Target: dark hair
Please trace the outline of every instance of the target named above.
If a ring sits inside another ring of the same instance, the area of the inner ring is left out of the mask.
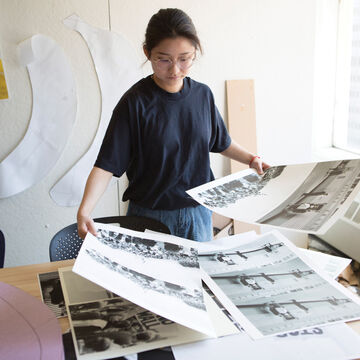
[[[145,35],[145,40],[143,45],[149,54],[150,57],[151,53],[151,50],[159,44],[163,40],[169,38],[184,37],[191,41],[196,50],[198,50],[202,53],[201,45],[194,25],[190,17],[182,10],[174,8],[168,8],[166,9],[161,9],[155,14],[151,18],[148,24]]]

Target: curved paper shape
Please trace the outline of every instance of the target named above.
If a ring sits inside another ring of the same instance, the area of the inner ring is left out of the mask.
[[[43,359],[62,360],[64,357],[61,329],[53,312],[39,300],[32,296],[17,288],[0,281],[0,337],[1,341],[0,352],[0,359],[15,360],[39,360]]]
[[[86,42],[88,46],[93,59],[100,86],[102,100],[101,117],[98,129],[92,144],[86,153],[54,187],[49,191],[52,198],[58,205],[65,206],[76,206],[80,204],[87,178],[94,164],[114,108],[119,100],[126,90],[142,77],[142,73],[140,63],[133,48],[121,35],[93,27],[85,23],[76,15],[72,15],[64,20],[65,25],[79,32]]]
[[[49,37],[38,34],[21,43],[18,48],[20,62],[27,67],[33,91],[33,99],[32,114],[29,126],[25,135],[20,143],[0,164],[0,198],[10,197],[27,189],[42,180],[53,167],[59,158],[66,144],[76,118],[76,100],[75,83],[70,65],[62,49]]]

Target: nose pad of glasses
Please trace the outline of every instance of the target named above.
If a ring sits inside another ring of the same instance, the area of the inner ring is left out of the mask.
[[[169,68],[168,69],[172,71],[176,69],[178,72],[181,71],[181,68],[177,62],[172,62],[169,66]]]

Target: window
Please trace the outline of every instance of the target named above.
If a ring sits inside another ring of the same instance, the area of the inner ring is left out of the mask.
[[[333,142],[334,146],[351,152],[360,153],[360,0],[339,0],[338,25],[337,54],[335,108],[334,115]]]

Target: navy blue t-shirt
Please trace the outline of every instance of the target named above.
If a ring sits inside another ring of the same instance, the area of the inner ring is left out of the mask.
[[[170,93],[162,89],[148,76],[135,84],[124,94],[115,108],[96,161],[95,166],[108,171],[119,177],[126,171],[129,181],[129,185],[123,196],[123,201],[130,200],[143,207],[154,209],[175,209],[199,205],[185,191],[210,181],[214,179],[210,166],[209,152],[222,152],[230,145],[231,141],[224,123],[214,102],[213,95],[209,87],[186,77],[184,81],[183,89],[176,93]]]

